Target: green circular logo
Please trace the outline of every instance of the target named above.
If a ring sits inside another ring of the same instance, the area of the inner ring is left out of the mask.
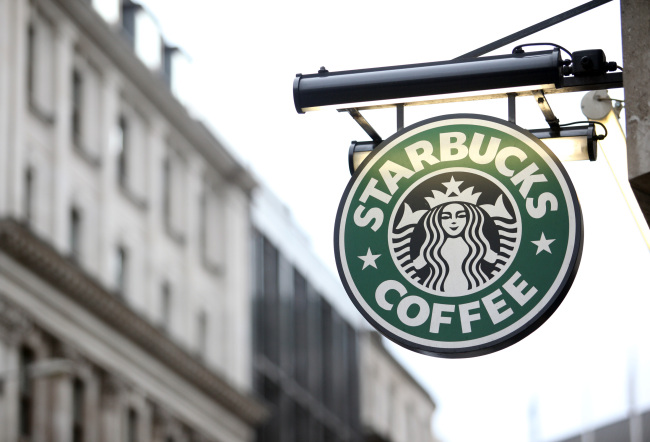
[[[339,207],[334,238],[336,260],[341,279],[353,303],[371,324],[386,336],[404,347],[426,354],[447,357],[465,357],[485,354],[507,347],[531,333],[553,313],[570,288],[578,268],[582,249],[582,216],[574,188],[560,162],[538,138],[513,124],[491,117],[460,114],[429,119],[402,130],[381,144],[356,172],[347,187]]]

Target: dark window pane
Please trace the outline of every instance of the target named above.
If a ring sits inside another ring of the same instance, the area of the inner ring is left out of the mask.
[[[20,393],[19,416],[19,434],[24,437],[30,437],[32,430],[33,406],[33,382],[31,377],[29,371],[35,360],[35,354],[29,347],[21,347],[19,366],[20,378]]]
[[[125,296],[126,292],[127,285],[128,271],[128,255],[127,250],[122,246],[118,246],[116,253],[116,287],[117,293],[121,296]]]
[[[79,378],[75,378],[73,382],[73,429],[72,436],[73,442],[82,442],[84,438],[84,424],[85,392],[85,387],[83,382]]]
[[[309,346],[308,339],[308,313],[307,282],[303,276],[296,271],[294,274],[294,293],[295,349],[295,375],[296,379],[301,386],[308,388],[309,384],[308,357]]]
[[[74,69],[72,79],[72,106],[71,125],[73,141],[75,145],[79,145],[81,141],[82,128],[82,124],[81,120],[82,116],[83,84],[83,79],[81,73],[76,69]]]
[[[70,212],[70,239],[70,251],[72,256],[75,260],[79,260],[81,257],[81,249],[82,223],[80,211],[77,208],[73,207]]]
[[[117,160],[117,167],[118,181],[120,185],[125,186],[127,185],[128,173],[128,153],[129,149],[128,138],[128,128],[126,118],[123,116],[119,116],[118,123],[116,130],[116,139],[118,155]]]
[[[35,51],[36,33],[35,28],[33,23],[30,23],[28,29],[27,52],[27,86],[28,98],[31,104],[34,100],[35,88]]]
[[[279,364],[279,304],[278,281],[278,251],[265,239],[264,245],[264,314],[266,318],[264,332],[264,354],[273,362]]]
[[[322,314],[321,333],[323,342],[322,347],[323,356],[322,357],[322,383],[323,399],[327,407],[331,410],[335,407],[334,400],[333,369],[334,349],[333,334],[332,311],[331,306],[324,300],[321,308]]]
[[[137,412],[133,408],[129,408],[128,412],[127,421],[127,442],[138,442],[138,417]]]
[[[33,218],[34,187],[34,172],[32,167],[28,167],[25,172],[24,181],[25,188],[24,201],[24,209],[25,219],[28,225],[32,224]]]
[[[201,357],[206,357],[207,347],[208,320],[206,312],[202,311],[197,314],[197,348],[198,352]]]
[[[161,322],[164,329],[169,331],[171,324],[172,295],[170,284],[168,282],[164,282],[162,286],[161,293]]]
[[[321,299],[311,288],[308,292],[309,308],[309,328],[308,332],[309,340],[309,357],[308,361],[309,381],[309,390],[317,399],[322,399],[323,356],[323,340],[321,324]]]

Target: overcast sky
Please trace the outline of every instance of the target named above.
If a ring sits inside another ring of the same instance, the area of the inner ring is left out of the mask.
[[[293,104],[292,83],[296,73],[315,73],[322,65],[331,71],[447,60],[583,3],[573,0],[524,2],[512,0],[446,2],[410,0],[395,2],[356,0],[317,2],[287,0],[235,2],[147,0],[169,42],[181,46],[192,59],[193,79],[182,85],[194,110],[212,126],[216,133],[289,207],[298,223],[310,237],[315,250],[335,272],[332,241],[335,211],[348,180],[347,152],[350,141],[369,139],[348,115],[331,110],[298,115]],[[583,428],[622,417],[630,410],[630,373],[636,372],[634,404],[650,408],[650,322],[645,318],[650,305],[647,278],[650,256],[603,155],[594,163],[574,163],[566,165],[581,202],[585,226],[583,260],[572,290],[556,313],[537,331],[512,347],[487,356],[466,360],[442,360],[391,347],[439,403],[433,428],[447,442],[483,440],[506,441],[553,440]],[[615,1],[528,38],[519,43],[554,42],[572,51],[599,48],[622,66],[619,4]],[[482,114],[507,119],[507,104],[502,100],[407,108],[405,119],[407,126],[428,117],[458,112]],[[584,120],[579,104],[584,93],[548,96],[549,102],[562,123]],[[527,129],[544,127],[545,121],[532,98],[517,98],[517,123]],[[394,110],[366,111],[365,116],[385,139],[396,131]],[[623,99],[623,89],[610,91],[612,97]],[[510,53],[513,44],[490,55]]]

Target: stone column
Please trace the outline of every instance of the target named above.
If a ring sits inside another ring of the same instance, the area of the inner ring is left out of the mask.
[[[101,381],[97,370],[90,366],[82,368],[80,375],[85,384],[85,404],[83,415],[85,427],[84,442],[100,442],[101,432],[100,424],[101,412],[100,404],[101,386]]]
[[[73,433],[72,431],[73,423],[73,377],[68,373],[61,373],[52,377],[51,381],[52,401],[52,425],[51,438],[52,442],[71,442]]]
[[[650,39],[650,2],[646,0],[621,0],[621,17],[624,69],[624,79],[628,158],[628,172],[631,186],[647,221],[650,226],[650,75],[650,47],[647,43]]]
[[[0,296],[0,426],[0,441],[14,441],[18,439],[19,427],[19,399],[20,393],[19,382],[20,378],[19,353],[20,344],[32,326],[29,320],[21,312],[14,308]]]
[[[101,417],[100,428],[100,442],[123,442],[124,431],[123,424],[123,394],[125,387],[121,381],[111,374],[104,374],[101,387],[100,411]]]
[[[30,442],[47,442],[48,436],[52,430],[50,425],[51,423],[52,408],[50,390],[50,383],[53,378],[46,376],[36,376],[30,374],[33,387],[33,409],[32,432],[32,438]],[[34,328],[25,336],[24,343],[34,350],[35,358],[34,364],[41,363],[51,358],[51,348],[43,333],[39,329]]]

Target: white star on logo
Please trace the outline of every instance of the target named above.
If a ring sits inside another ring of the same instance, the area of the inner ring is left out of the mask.
[[[543,232],[542,233],[539,241],[530,241],[537,246],[536,256],[537,255],[542,251],[546,251],[550,254],[552,253],[550,249],[550,244],[554,242],[556,240],[554,239],[546,239],[546,238]]]
[[[362,260],[364,263],[362,269],[363,271],[366,267],[371,266],[377,268],[376,262],[375,262],[377,258],[381,256],[380,254],[374,255],[372,253],[370,249],[369,247],[366,256],[359,256],[358,258]]]
[[[449,195],[453,193],[460,194],[460,191],[459,186],[464,182],[462,181],[455,181],[454,177],[452,176],[449,182],[443,183],[442,183],[447,189],[447,194]]]

